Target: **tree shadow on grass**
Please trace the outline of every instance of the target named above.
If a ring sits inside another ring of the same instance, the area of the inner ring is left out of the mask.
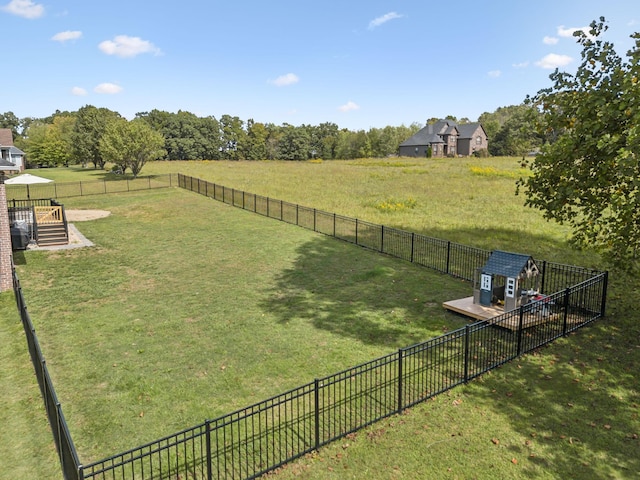
[[[541,467],[554,478],[587,478],[591,479],[636,478],[640,475],[640,422],[639,415],[640,395],[637,378],[640,355],[637,340],[640,329],[636,327],[632,331],[619,329],[605,318],[570,335],[567,339],[529,354],[517,362],[473,382],[467,388],[474,401],[508,419],[512,427],[526,441],[505,445],[515,458],[522,459],[521,466],[526,471],[534,466]]]
[[[507,418],[511,428],[526,440],[511,443],[505,439],[500,443],[519,461],[523,472],[539,473],[541,468],[555,478],[632,478],[640,472],[640,457],[636,454],[640,445],[639,393],[637,379],[640,351],[637,344],[640,328],[633,306],[640,302],[638,279],[614,279],[610,285],[609,297],[619,300],[606,317],[554,343],[473,381],[465,389],[479,408],[495,409],[497,415]],[[278,316],[280,322],[307,321],[319,329],[354,338],[364,343],[400,347],[428,339],[467,323],[466,319],[443,311],[441,302],[470,295],[472,286],[425,268],[327,237],[319,237],[297,248],[298,256],[291,267],[277,277],[262,308]],[[453,232],[427,232],[441,238],[479,238],[488,250],[495,239],[496,248],[531,254],[540,259],[543,252],[551,252],[556,262],[568,248],[566,244],[542,235],[530,234],[520,235],[507,229],[470,229]],[[591,254],[575,251],[563,258],[590,260],[591,265],[575,265],[593,267],[601,261]],[[636,292],[627,299],[629,290]]]
[[[280,273],[267,293],[268,297],[261,306],[264,310],[275,315],[283,323],[298,321],[310,322],[316,328],[353,338],[366,344],[387,346],[398,348],[417,343],[464,325],[466,321],[444,310],[441,302],[471,295],[471,285],[416,265],[325,236],[319,236],[297,248],[297,257],[290,268]]]

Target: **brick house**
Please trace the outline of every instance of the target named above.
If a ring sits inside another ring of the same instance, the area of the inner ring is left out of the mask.
[[[488,148],[488,137],[480,123],[472,123],[460,125],[451,120],[440,120],[434,124],[427,125],[411,137],[399,145],[399,156],[420,157],[426,157],[430,148],[432,157],[444,157],[469,156],[477,151]]]

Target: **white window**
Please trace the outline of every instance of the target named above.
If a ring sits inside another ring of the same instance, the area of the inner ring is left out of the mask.
[[[506,297],[513,298],[515,294],[515,288],[516,280],[513,278],[507,278],[505,289],[505,293]]]
[[[482,143],[482,138],[481,136],[477,136],[476,139],[476,143],[477,145],[481,145]]]
[[[481,290],[483,290],[487,291],[491,290],[491,275],[483,274],[481,276]]]

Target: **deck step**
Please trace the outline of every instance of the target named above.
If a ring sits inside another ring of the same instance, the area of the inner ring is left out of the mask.
[[[63,223],[57,223],[53,224],[38,225],[37,244],[40,246],[63,245],[69,243],[68,233]]]

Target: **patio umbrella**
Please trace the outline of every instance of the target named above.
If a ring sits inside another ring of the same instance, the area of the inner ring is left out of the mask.
[[[5,184],[14,184],[16,185],[21,184],[27,186],[27,198],[30,198],[30,193],[29,186],[33,184],[38,184],[49,183],[53,182],[53,180],[41,177],[27,173],[16,176],[4,181]]]

